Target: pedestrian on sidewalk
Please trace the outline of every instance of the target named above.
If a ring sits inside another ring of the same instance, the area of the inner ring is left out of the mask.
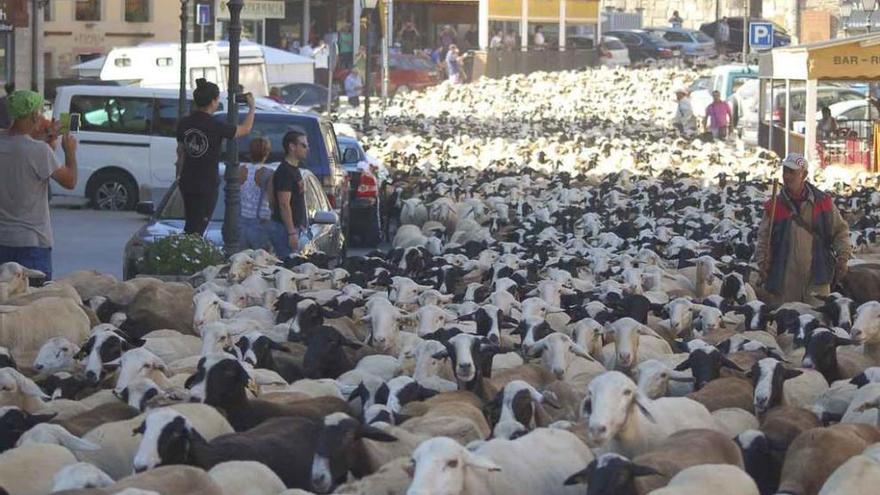
[[[448,51],[445,59],[448,79],[452,84],[460,84],[464,82],[463,77],[462,63],[463,61],[456,44],[451,44]]]
[[[309,154],[309,144],[306,135],[298,131],[288,131],[283,138],[282,144],[286,155],[272,176],[272,218],[273,222],[271,239],[276,255],[282,259],[300,251],[307,239],[308,222],[306,216],[304,193],[304,182],[300,169]]]
[[[707,106],[703,120],[703,128],[710,132],[713,138],[719,140],[725,140],[728,136],[732,127],[733,122],[731,109],[728,103],[722,100],[718,90],[712,92],[713,102]]]
[[[321,39],[313,52],[313,56],[315,61],[314,78],[314,83],[325,87],[329,82],[329,62],[330,52],[325,40]]]
[[[239,138],[250,134],[254,122],[255,106],[254,99],[251,93],[245,94],[249,110],[244,122],[236,127],[213,117],[219,106],[219,87],[203,78],[196,80],[197,86],[193,93],[194,110],[180,121],[177,128],[177,174],[184,207],[185,221],[184,233],[203,235],[215,208],[220,184],[219,171],[219,163],[223,139]]]
[[[726,54],[730,40],[730,30],[727,18],[723,17],[716,25],[715,34],[716,47],[719,54],[722,55]]]
[[[676,9],[668,20],[672,28],[681,28],[683,24],[683,20],[679,14],[679,13]]]
[[[344,82],[344,89],[350,105],[354,107],[359,107],[360,103],[360,98],[363,88],[363,83],[361,79],[357,68],[353,68],[347,76]]]
[[[764,204],[764,215],[759,227],[755,258],[760,271],[760,284],[768,294],[762,298],[765,302],[776,304],[798,301],[813,305],[822,304],[815,296],[828,296],[835,281],[839,281],[846,275],[852,248],[849,239],[849,227],[834,203],[832,196],[820,190],[807,181],[808,164],[802,155],[791,153],[781,162],[783,186],[781,193]]]
[[[65,159],[62,165],[54,153],[59,138],[57,125],[45,126],[43,116],[43,96],[31,91],[15,91],[6,98],[11,124],[8,130],[0,130],[0,227],[0,263],[16,262],[31,270],[40,270],[47,281],[52,279],[51,251],[54,243],[49,210],[49,178],[53,179],[65,189],[73,189],[77,182],[76,139],[69,133],[60,136],[61,144]]]
[[[348,69],[352,67],[353,61],[353,36],[351,24],[346,23],[342,27],[339,34],[337,42],[337,47],[339,54],[339,66],[342,68]]]
[[[673,125],[684,138],[692,138],[696,130],[696,119],[693,112],[692,106],[689,99],[689,91],[683,86],[679,86],[674,91],[676,96],[677,102],[676,112],[673,118]]]
[[[241,196],[241,207],[240,218],[242,249],[265,249],[270,247],[271,219],[271,211],[269,203],[270,192],[269,187],[273,173],[272,169],[265,164],[271,152],[271,143],[266,137],[259,137],[251,140],[249,147],[251,162],[242,164],[240,168]]]

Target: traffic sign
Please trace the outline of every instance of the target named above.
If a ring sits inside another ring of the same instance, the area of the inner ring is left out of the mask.
[[[772,23],[768,22],[751,22],[749,25],[749,44],[752,48],[759,49],[769,49],[774,47],[774,27]]]
[[[196,8],[197,20],[197,25],[202,26],[207,26],[211,24],[211,4],[197,4]]]

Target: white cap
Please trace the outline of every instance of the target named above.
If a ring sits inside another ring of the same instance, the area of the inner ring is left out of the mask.
[[[781,164],[783,167],[788,168],[792,170],[804,170],[808,169],[809,164],[802,154],[795,153],[790,153],[782,160]]]

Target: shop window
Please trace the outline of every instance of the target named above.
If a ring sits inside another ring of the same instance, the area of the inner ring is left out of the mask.
[[[101,20],[101,0],[76,0],[75,7],[75,21],[84,21],[93,22]]]
[[[150,0],[125,0],[125,21],[134,23],[139,22],[149,22],[150,12],[149,6]]]

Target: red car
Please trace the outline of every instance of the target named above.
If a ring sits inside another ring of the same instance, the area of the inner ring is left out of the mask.
[[[442,75],[438,67],[433,64],[431,60],[411,55],[398,54],[389,56],[390,73],[389,84],[389,95],[414,91],[419,91],[438,84],[442,81]],[[371,68],[372,75],[371,82],[374,94],[381,94],[382,83],[381,72],[381,57],[374,55]],[[351,69],[339,68],[334,72],[334,82],[344,88],[344,81]],[[344,90],[339,93],[344,95]]]

